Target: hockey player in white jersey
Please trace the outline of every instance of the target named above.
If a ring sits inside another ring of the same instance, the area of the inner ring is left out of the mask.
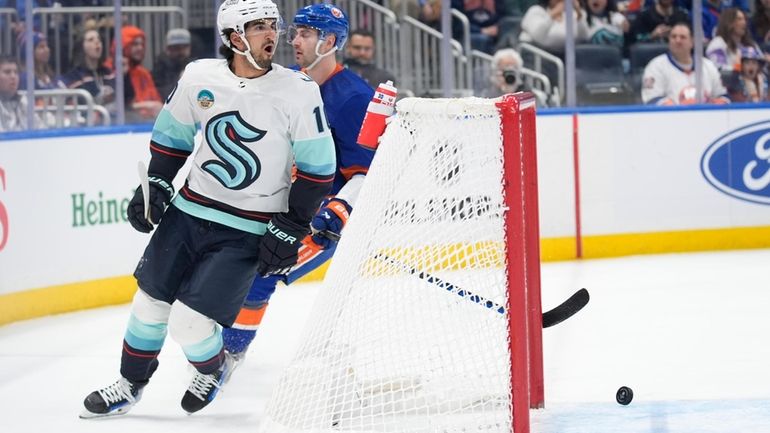
[[[158,365],[157,359],[167,333],[179,344],[196,373],[181,400],[182,408],[190,414],[210,404],[231,371],[232,359],[224,352],[220,325],[231,326],[256,275],[280,274],[297,262],[297,252],[323,197],[329,192],[336,168],[334,144],[328,128],[318,85],[305,75],[271,63],[282,26],[278,8],[271,0],[226,0],[219,8],[217,20],[226,59],[207,59],[190,63],[155,122],[150,143],[149,199],[138,188],[127,210],[129,222],[137,231],[148,232],[158,225],[134,273],[138,286],[124,338],[119,381],[86,396],[83,419],[126,413],[138,400]],[[195,154],[191,171],[176,197],[171,182],[194,148],[193,136],[200,127],[204,142]],[[292,184],[292,166],[296,167],[296,179]]]
[[[679,22],[673,25],[669,35],[669,51],[654,58],[646,65],[643,75],[642,99],[645,104],[658,105],[687,105],[697,103],[696,75],[692,53],[693,47],[692,31],[688,23]],[[702,74],[703,90],[701,99],[703,103],[709,103],[722,104],[730,102],[726,89],[722,83],[718,69],[708,58],[702,58]]]

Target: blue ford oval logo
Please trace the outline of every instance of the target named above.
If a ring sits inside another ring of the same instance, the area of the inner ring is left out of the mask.
[[[755,203],[770,205],[770,121],[764,121],[743,127],[728,133],[718,139],[707,148],[701,160],[701,171],[708,182],[717,189],[726,194],[739,199]]]

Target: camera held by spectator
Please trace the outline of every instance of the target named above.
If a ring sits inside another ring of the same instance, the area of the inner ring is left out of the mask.
[[[548,96],[543,92],[537,89],[530,88],[524,81],[522,73],[523,61],[520,55],[515,49],[509,48],[504,48],[495,52],[492,62],[492,70],[488,86],[482,91],[481,96],[489,98],[493,98],[501,96],[505,94],[523,91],[530,91],[535,95],[539,106],[546,106]]]
[[[502,71],[503,79],[507,86],[516,87],[517,83],[520,81],[519,74],[516,70],[512,69],[506,69]]]
[[[494,54],[492,62],[492,72],[490,78],[491,83],[483,92],[483,96],[488,97],[496,97],[521,90],[522,79],[520,70],[523,64],[523,60],[518,52],[511,48],[505,48],[499,50]]]

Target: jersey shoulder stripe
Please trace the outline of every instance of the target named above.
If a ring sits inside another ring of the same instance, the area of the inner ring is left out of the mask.
[[[159,113],[156,119],[152,132],[152,141],[164,147],[184,151],[189,153],[193,150],[194,146],[193,138],[195,134],[196,128],[194,124],[185,124],[177,120],[168,110],[164,108]]]
[[[324,176],[334,174],[336,167],[336,155],[333,142],[331,135],[328,135],[320,137],[300,140],[296,140],[293,145],[298,169],[308,173]]]

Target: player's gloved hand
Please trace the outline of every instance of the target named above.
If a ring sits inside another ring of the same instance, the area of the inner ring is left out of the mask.
[[[298,224],[290,220],[282,214],[279,214],[274,216],[268,224],[267,230],[261,240],[259,251],[257,266],[257,271],[263,276],[284,274],[288,272],[298,259],[298,250],[302,244],[303,238],[308,234],[309,230],[305,227]]]
[[[157,176],[151,175],[148,177],[149,183],[149,221],[145,216],[145,205],[141,185],[137,188],[133,197],[129,203],[127,210],[127,219],[135,230],[145,233],[152,232],[155,224],[159,223],[162,216],[170,202],[171,198],[175,192],[171,182]]]
[[[339,235],[348,220],[352,207],[342,199],[333,198],[324,205],[321,208],[311,221],[311,227],[314,233],[312,237],[313,241],[325,249],[329,248],[334,241],[322,235],[320,232],[328,231]]]

